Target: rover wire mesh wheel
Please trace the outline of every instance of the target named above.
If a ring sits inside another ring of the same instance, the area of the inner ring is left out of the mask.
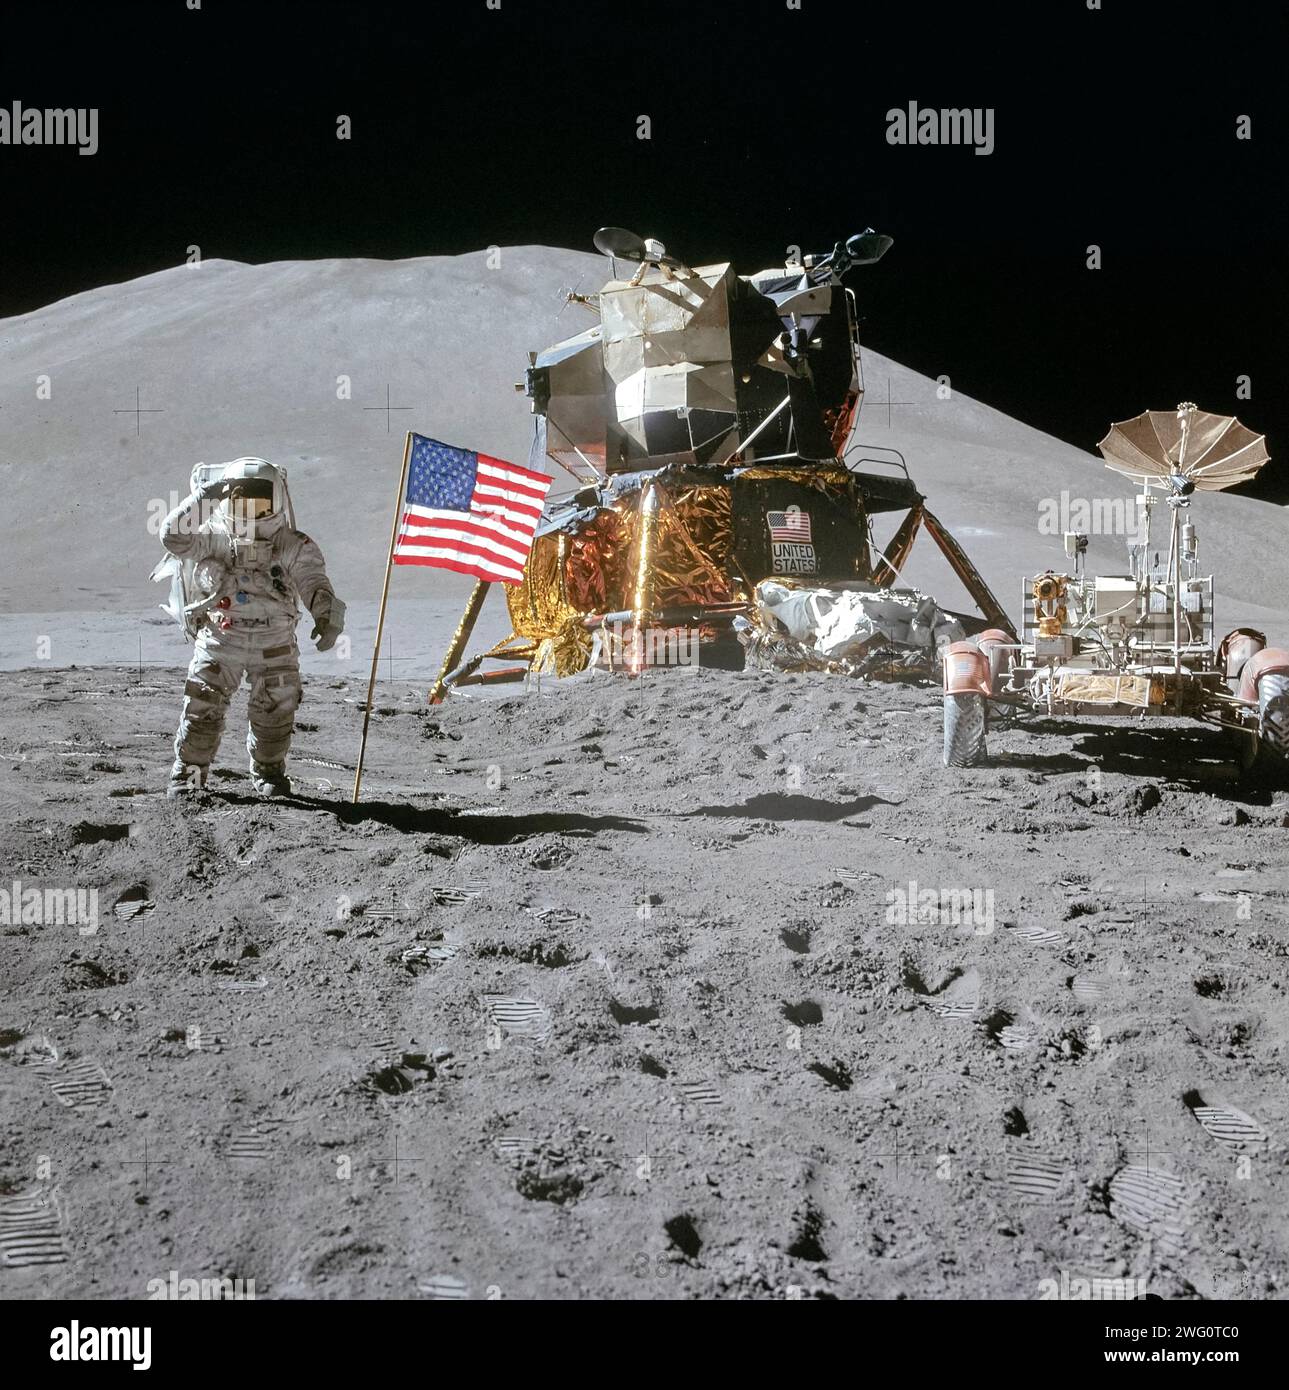
[[[1266,748],[1282,757],[1289,758],[1289,675],[1269,672],[1258,681],[1259,714],[1259,735],[1262,743]]]
[[[987,727],[1006,728],[1016,722],[1019,717],[1020,711],[1018,707],[1012,704],[994,701],[988,701],[987,706]]]
[[[983,762],[986,752],[986,721],[985,696],[978,694],[944,694],[944,738],[943,761],[946,767],[971,767]]]

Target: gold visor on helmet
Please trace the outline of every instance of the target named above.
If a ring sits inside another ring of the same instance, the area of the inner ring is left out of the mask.
[[[236,479],[229,481],[225,490],[226,504],[229,517],[238,530],[253,526],[256,521],[269,515],[273,510],[273,484],[268,480]]]

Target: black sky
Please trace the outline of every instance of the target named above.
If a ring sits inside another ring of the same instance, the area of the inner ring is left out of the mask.
[[[0,147],[3,216],[0,315],[22,313],[71,293],[178,264],[192,243],[206,256],[248,261],[337,256],[399,257],[462,252],[490,244],[541,243],[588,249],[596,226],[614,222],[659,237],[691,263],[730,257],[746,272],[776,261],[790,243],[817,250],[870,223],[897,239],[887,259],[855,277],[868,345],[1089,450],[1110,421],[1189,398],[1268,433],[1273,459],[1289,450],[1289,393],[1286,389],[1286,22],[1282,7],[1242,0],[1211,4],[1054,0],[1025,4],[825,4],[818,0],[693,0],[629,6],[568,0],[438,0],[431,4],[237,3],[150,2],[10,6],[0,26],[0,105],[99,107],[100,152]],[[993,108],[996,150],[891,147],[885,140],[888,108],[922,106]],[[1289,502],[1289,468],[1277,461],[1254,490]],[[334,138],[340,113],[353,118],[353,139]],[[1101,246],[1103,269],[1086,269],[1088,245]],[[636,139],[638,115],[651,117],[652,140]],[[1238,117],[1251,118],[1252,140],[1236,139]],[[1236,399],[1239,376],[1251,377],[1251,400]]]

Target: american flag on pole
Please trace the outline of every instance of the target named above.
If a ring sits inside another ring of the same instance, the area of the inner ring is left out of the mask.
[[[784,511],[767,511],[767,521],[772,542],[786,542],[811,543],[811,524],[810,513],[801,511],[796,505],[791,505]]]
[[[487,581],[522,583],[524,567],[552,480],[550,476],[413,433],[404,513],[394,552],[394,562],[446,568]]]

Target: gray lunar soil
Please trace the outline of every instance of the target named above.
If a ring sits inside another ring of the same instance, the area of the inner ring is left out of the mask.
[[[1165,721],[1146,728],[1047,721],[991,733],[991,768],[943,770],[937,690],[827,678],[674,670],[631,682],[601,675],[500,700],[457,699],[431,710],[416,690],[379,696],[362,808],[346,804],[363,691],[352,680],[309,680],[294,757],[297,799],[266,805],[249,795],[235,713],[210,795],[177,808],[160,794],[181,673],[102,670],[6,675],[0,743],[7,787],[3,858],[19,879],[101,885],[103,927],[7,926],[0,1040],[0,1203],[42,1192],[58,1263],[0,1266],[4,1296],[143,1296],[153,1278],[242,1278],[262,1297],[1039,1298],[1062,1279],[1133,1278],[1161,1297],[1279,1297],[1289,1279],[1285,979],[1289,792],[1236,787],[1219,733]],[[979,889],[988,907],[966,921],[893,922],[892,892],[917,887]]]

